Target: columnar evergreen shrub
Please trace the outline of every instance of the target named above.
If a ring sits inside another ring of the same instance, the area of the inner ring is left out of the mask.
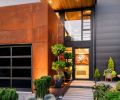
[[[40,78],[35,80],[34,83],[36,91],[36,98],[44,98],[45,95],[48,94],[48,90],[50,86],[51,81],[51,77],[49,76],[44,76]]]
[[[108,61],[108,69],[112,69],[110,70],[114,71],[114,66],[115,68],[114,62],[111,56]]]
[[[100,73],[98,69],[99,68],[96,68],[94,74],[94,78],[96,79],[100,78]]]
[[[0,100],[18,100],[18,94],[17,94],[15,89],[6,88],[8,89],[4,88],[0,88]]]

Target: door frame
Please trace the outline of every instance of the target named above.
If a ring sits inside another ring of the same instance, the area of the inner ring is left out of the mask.
[[[93,80],[93,71],[94,73],[93,69],[94,71],[93,60],[94,60],[93,57],[93,52],[92,48],[88,47],[73,47],[72,50],[73,54],[75,55],[75,49],[80,48],[85,49],[83,48],[88,48],[89,50],[89,78],[88,79],[76,78],[75,77],[75,66],[74,68],[75,64],[75,56],[74,56],[73,60],[72,73],[72,79],[75,80]]]

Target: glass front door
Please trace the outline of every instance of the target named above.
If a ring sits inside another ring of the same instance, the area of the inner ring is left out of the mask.
[[[75,51],[75,79],[89,79],[89,48],[76,48]]]

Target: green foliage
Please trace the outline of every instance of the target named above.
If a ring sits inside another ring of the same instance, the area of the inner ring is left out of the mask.
[[[65,62],[65,67],[68,67],[72,66],[72,62]]]
[[[55,61],[57,62],[53,62],[52,65],[52,69],[58,71],[56,70],[63,69],[65,66],[65,62],[61,61]]]
[[[105,100],[120,100],[120,91],[107,91],[105,95]]]
[[[65,52],[64,54],[64,58],[67,59],[73,59],[73,54],[71,53]]]
[[[105,70],[103,76],[105,76],[106,78],[107,74],[111,73],[112,78],[114,78],[115,77],[117,73],[114,71],[110,69],[106,69],[108,70]]]
[[[94,87],[95,90],[93,94],[94,94],[94,100],[105,100],[104,97],[105,99],[105,94],[108,90],[109,88],[110,90],[110,86],[108,85],[103,84],[99,84]]]
[[[47,87],[48,89],[51,85],[51,80],[52,80],[51,76],[42,76],[41,79],[46,79],[47,83]]]
[[[114,62],[111,56],[108,61],[108,69],[112,69],[110,70],[114,71],[114,66],[115,68]]]
[[[96,79],[100,78],[100,73],[98,69],[99,68],[96,68],[94,74],[94,78]]]
[[[52,52],[55,56],[59,56],[62,52],[63,54],[65,50],[65,46],[62,44],[56,44],[52,46],[51,47]]]
[[[120,82],[119,80],[116,84],[116,88],[119,92],[120,90]]]
[[[112,77],[113,79],[116,75],[117,74],[116,71],[112,71],[111,75],[112,73]]]
[[[11,88],[4,89],[6,88],[0,88],[0,100],[18,100],[18,94],[17,94],[15,89],[9,89]]]
[[[112,73],[112,70],[111,69],[107,69],[105,70],[104,71],[103,77],[104,75],[105,77],[108,73]]]
[[[44,76],[40,78],[35,80],[34,83],[36,90],[36,98],[43,98],[47,93],[48,95],[48,90],[50,86],[51,81],[51,77],[49,76]]]

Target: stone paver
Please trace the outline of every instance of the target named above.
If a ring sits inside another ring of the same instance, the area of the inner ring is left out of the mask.
[[[69,88],[65,95],[64,96],[62,100],[93,100],[93,93],[91,88]]]

